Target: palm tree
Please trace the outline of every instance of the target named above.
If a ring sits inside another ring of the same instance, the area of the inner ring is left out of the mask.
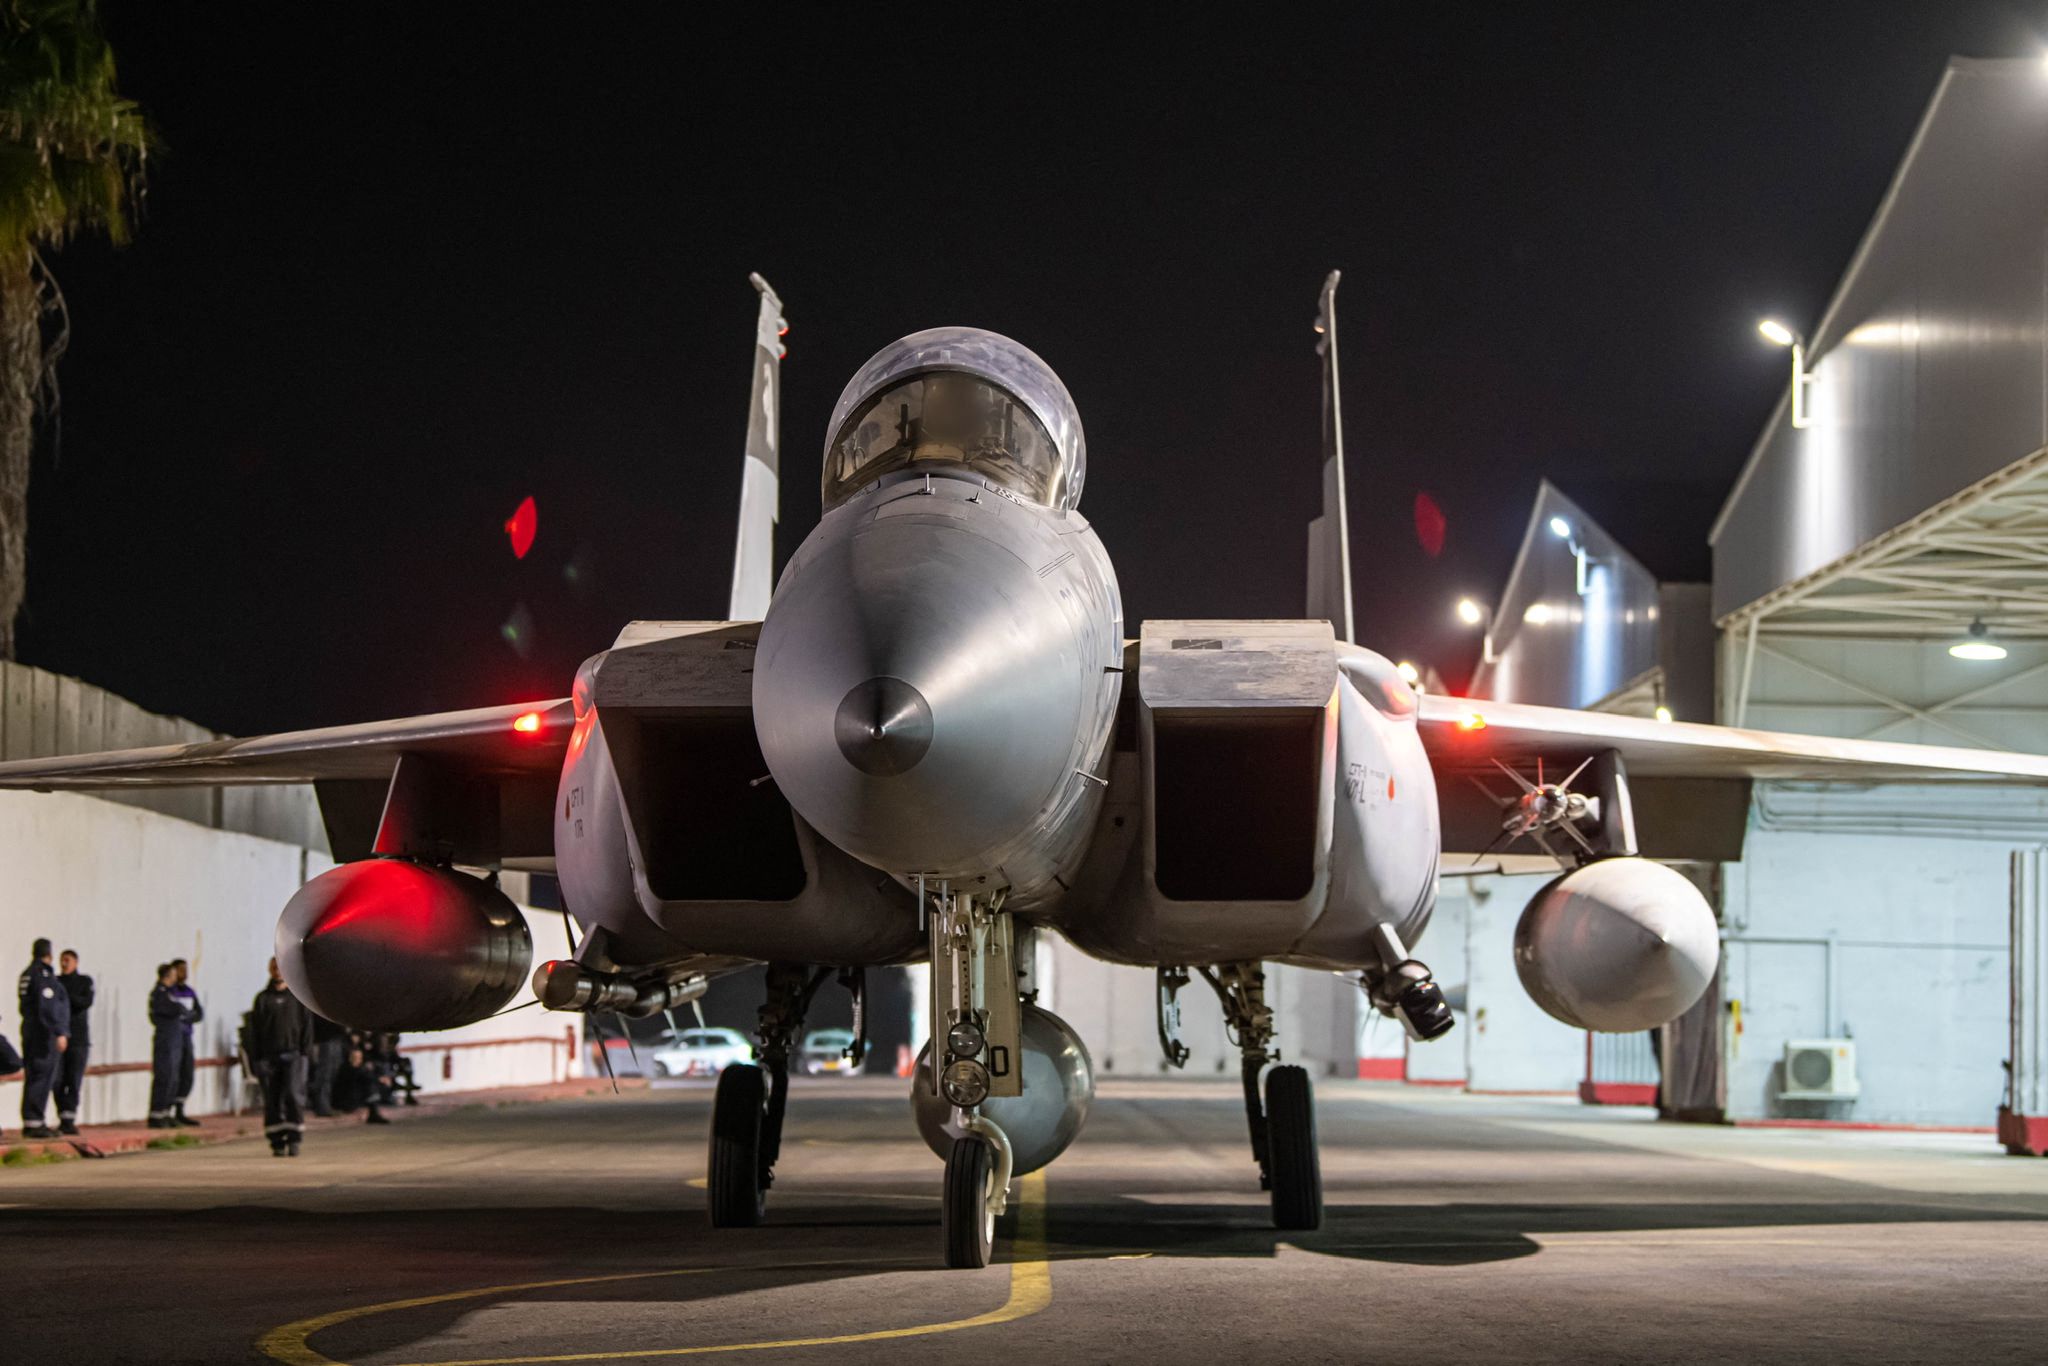
[[[57,394],[54,369],[68,338],[68,315],[45,256],[81,232],[101,231],[117,244],[126,241],[131,213],[138,207],[150,134],[137,106],[116,93],[114,57],[100,30],[95,0],[0,0],[0,660],[14,657],[14,626],[24,595],[28,484],[38,417],[55,414]]]

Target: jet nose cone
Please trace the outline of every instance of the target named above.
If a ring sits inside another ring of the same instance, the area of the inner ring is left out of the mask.
[[[933,734],[932,710],[920,691],[905,681],[890,676],[877,676],[855,685],[842,698],[834,718],[834,734],[839,750],[854,767],[871,776],[882,777],[901,775],[916,766],[930,748]]]
[[[1078,787],[1089,687],[1100,674],[1083,660],[1076,626],[1078,610],[1062,589],[982,528],[998,512],[951,499],[949,490],[929,496],[909,490],[864,519],[843,508],[817,529],[779,588],[761,629],[753,679],[753,713],[763,759],[786,800],[811,827],[841,849],[884,871],[947,877],[991,875],[1032,840],[1038,822]]]

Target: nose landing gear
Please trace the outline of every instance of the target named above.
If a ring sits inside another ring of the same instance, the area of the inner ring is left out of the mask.
[[[1001,894],[985,902],[941,888],[931,915],[930,1016],[933,1034],[928,1077],[921,1082],[952,1104],[954,1141],[947,1156],[941,1218],[947,1267],[982,1268],[992,1261],[996,1222],[1006,1207],[1014,1157],[1006,1134],[979,1108],[988,1097],[1023,1095],[1022,1019],[1012,918],[1001,910]]]

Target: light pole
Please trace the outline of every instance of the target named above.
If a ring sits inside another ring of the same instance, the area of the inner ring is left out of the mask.
[[[1804,362],[1806,343],[1802,336],[1775,319],[1766,318],[1758,323],[1758,331],[1768,341],[1775,345],[1790,348],[1792,363],[1792,426],[1796,429],[1806,429],[1810,424],[1810,418],[1806,410],[1806,392],[1812,377],[1806,370]]]
[[[1585,548],[1576,537],[1571,523],[1563,516],[1555,515],[1549,519],[1548,526],[1553,535],[1565,541],[1574,558],[1575,566],[1575,586],[1577,595],[1582,598],[1588,593],[1588,569],[1590,558]]]
[[[1459,600],[1455,609],[1458,619],[1466,625],[1480,627],[1482,635],[1482,663],[1489,664],[1496,662],[1491,635],[1492,611],[1490,607],[1466,596]]]

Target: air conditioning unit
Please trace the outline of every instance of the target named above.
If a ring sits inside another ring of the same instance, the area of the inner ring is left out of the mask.
[[[1855,1042],[1848,1039],[1789,1040],[1784,1047],[1782,1086],[1777,1098],[1784,1100],[1828,1101],[1851,1100],[1861,1094],[1856,1074]]]

